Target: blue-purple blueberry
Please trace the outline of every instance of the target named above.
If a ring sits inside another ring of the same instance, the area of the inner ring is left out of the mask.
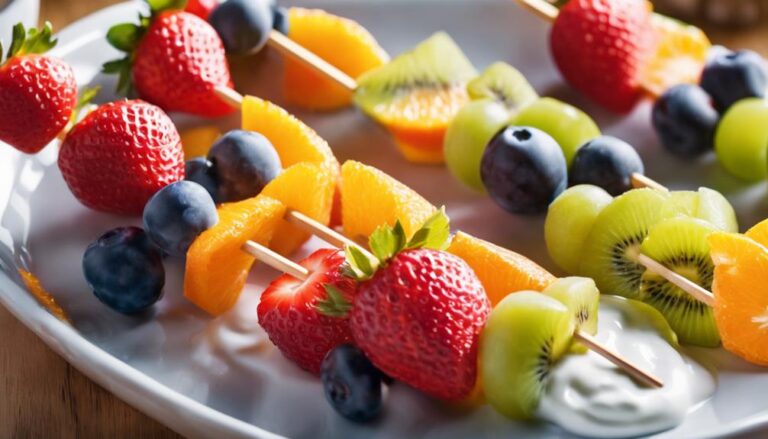
[[[257,196],[267,184],[279,175],[282,170],[280,159],[274,147],[266,137],[256,132],[240,130],[233,130],[220,137],[214,144],[208,154],[208,159],[212,165],[212,171],[218,186],[218,192],[215,198],[217,202],[234,202]]]
[[[601,136],[590,141],[577,150],[569,171],[570,185],[589,184],[601,187],[613,196],[618,196],[632,188],[632,174],[644,174],[644,166],[641,158],[632,146],[620,139],[610,136]]]
[[[185,166],[185,180],[197,183],[206,189],[206,190],[215,202],[218,192],[218,184],[212,164],[206,157],[197,157],[186,161]]]
[[[264,0],[228,0],[219,4],[211,13],[208,20],[217,32],[221,38],[227,53],[234,55],[245,55],[255,53],[261,50],[267,42],[270,32],[273,28],[274,10],[274,5],[272,1]]]
[[[714,107],[710,96],[698,85],[682,84],[673,87],[668,90],[655,102],[652,113],[652,122],[656,132],[663,146],[675,155],[682,157],[695,157],[712,150],[714,146],[714,135],[721,116]]]
[[[701,87],[713,98],[715,106],[720,113],[724,113],[736,102],[745,98],[755,97],[764,98],[768,87],[768,67],[765,60],[758,53],[748,50],[742,50],[734,52],[726,51],[717,53],[708,60],[704,67],[700,81]]]
[[[342,416],[352,421],[361,423],[373,420],[381,413],[385,393],[384,376],[370,361],[360,349],[350,344],[342,344],[327,353],[321,365],[321,378],[326,399],[335,410]]]

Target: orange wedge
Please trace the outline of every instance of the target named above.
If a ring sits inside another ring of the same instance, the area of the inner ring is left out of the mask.
[[[184,294],[187,299],[211,315],[220,315],[232,307],[239,297],[255,259],[240,249],[248,239],[267,246],[285,212],[285,205],[273,199],[260,195],[259,196],[235,203],[222,204],[218,209],[219,221],[215,226],[205,231],[194,241],[187,254],[184,284]]]
[[[367,238],[380,225],[394,225],[399,218],[408,237],[412,236],[437,209],[413,190],[376,168],[354,161],[346,161],[341,168],[342,181],[341,186],[342,223],[346,235],[354,238],[363,237]]]
[[[510,293],[526,290],[542,291],[557,278],[534,262],[519,254],[459,231],[454,237],[450,246],[447,251],[463,259],[474,271],[483,285],[492,305],[495,305]]]
[[[373,36],[363,27],[354,21],[336,16],[319,9],[307,9],[294,7],[289,9],[289,37],[296,42],[330,63],[354,79],[368,71],[385,64],[389,61],[389,56],[379,45]],[[284,96],[288,102],[306,108],[317,110],[331,110],[351,105],[352,95],[349,91],[330,81],[322,75],[291,59],[286,59],[283,86]]]
[[[768,295],[765,290],[768,283],[768,249],[747,236],[732,233],[716,232],[707,237],[711,248],[711,256],[715,266],[713,288],[715,296],[715,318],[724,347],[731,352],[754,364],[768,366]]]
[[[312,218],[325,225],[329,225],[337,179],[335,175],[328,167],[305,162],[293,165],[272,181],[263,190],[261,194],[278,200],[288,208],[298,211]],[[284,255],[290,255],[311,236],[283,220],[279,223],[270,247],[277,252]]]
[[[768,219],[762,221],[751,228],[747,231],[745,235],[749,238],[754,240],[764,246],[768,247]]]
[[[181,140],[184,152],[185,161],[196,157],[206,156],[214,142],[222,135],[217,126],[203,126],[187,129],[181,132]]]

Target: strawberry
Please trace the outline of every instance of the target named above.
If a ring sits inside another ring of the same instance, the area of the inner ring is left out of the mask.
[[[179,111],[206,117],[219,117],[230,113],[235,110],[215,93],[215,87],[220,86],[232,87],[232,82],[223,44],[215,30],[204,20],[193,14],[179,10],[175,0],[150,0],[151,16],[141,17],[139,25],[127,23],[114,26],[108,31],[107,40],[116,48],[128,53],[125,58],[105,63],[102,70],[106,73],[116,73],[120,75],[118,90],[127,93],[132,85],[140,97],[168,111]]]
[[[211,13],[218,5],[218,0],[189,0],[186,5],[184,9],[185,11],[193,14],[203,19],[203,20],[207,20]]]
[[[52,38],[52,31],[50,23],[46,23],[42,30],[32,29],[25,31],[24,26],[20,23],[13,28],[13,40],[6,62],[0,66],[0,139],[21,151],[30,154],[36,153],[53,140],[66,126],[76,105],[77,99],[77,88],[72,68],[62,60],[42,54],[54,47],[57,41]],[[2,62],[2,48],[0,44],[0,62]]]
[[[159,189],[184,177],[184,156],[179,134],[169,117],[158,107],[139,100],[124,100],[103,105],[91,112],[69,132],[61,147],[58,163],[64,179],[72,192],[81,203],[93,209],[116,214],[139,215],[150,197]]]
[[[575,88],[599,104],[614,112],[623,113],[630,111],[642,95],[639,82],[643,67],[653,54],[655,39],[651,22],[651,11],[647,0],[570,0],[561,10],[551,30],[550,43],[553,56],[564,78]]]
[[[491,307],[482,284],[469,266],[461,259],[444,251],[450,238],[447,218],[441,210],[406,244],[403,228],[397,223],[394,228],[381,228],[372,235],[370,245],[380,262],[376,272],[360,253],[349,248],[349,267],[359,280],[367,278],[359,287],[350,315],[350,323],[355,342],[373,363],[386,374],[439,399],[456,400],[468,396],[475,386],[477,371],[477,355],[478,341]]]
[[[280,276],[263,292],[257,309],[260,326],[268,333],[270,339],[286,357],[302,368],[318,375],[322,361],[326,354],[339,344],[351,342],[352,337],[346,315],[358,284],[353,280],[342,275],[340,267],[345,261],[344,253],[336,249],[320,249],[299,263],[312,272],[308,280],[302,281],[287,274]]]

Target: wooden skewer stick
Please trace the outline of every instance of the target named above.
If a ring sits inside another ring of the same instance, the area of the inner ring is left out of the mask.
[[[247,241],[242,248],[243,251],[253,256],[260,261],[265,263],[275,269],[288,274],[300,280],[305,280],[309,277],[310,273],[306,268],[288,259],[264,246],[253,241]]]
[[[645,267],[653,273],[657,274],[689,294],[697,300],[711,307],[714,306],[715,298],[713,294],[699,285],[685,277],[671,270],[657,261],[641,253],[637,257],[637,262]]]
[[[361,245],[351,239],[313,219],[295,210],[289,209],[286,213],[285,217],[286,221],[308,232],[316,235],[325,241],[337,247],[344,248],[348,246],[355,247],[359,250],[371,260],[376,260],[376,257]]]
[[[337,84],[353,93],[357,88],[357,84],[356,80],[326,61],[276,30],[271,30],[267,43],[269,47],[273,48],[282,54],[322,74]]]
[[[641,370],[620,354],[614,352],[598,342],[595,338],[588,334],[577,330],[574,334],[574,339],[587,347],[591,350],[599,354],[613,363],[631,376],[644,384],[652,387],[661,388],[664,384],[660,379],[649,373]]]
[[[634,188],[649,188],[664,192],[669,192],[669,189],[661,184],[650,178],[642,174],[638,173],[633,173],[631,176],[631,183]]]
[[[544,21],[554,22],[559,14],[559,9],[552,4],[544,0],[515,0],[519,5],[536,15]]]

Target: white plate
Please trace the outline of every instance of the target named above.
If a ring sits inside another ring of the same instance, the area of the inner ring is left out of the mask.
[[[36,157],[25,157],[4,146],[0,150],[0,208],[3,212],[0,230],[0,301],[20,320],[81,371],[129,403],[184,435],[195,437],[472,437],[561,437],[564,433],[553,425],[512,423],[487,408],[459,414],[400,385],[393,387],[383,421],[362,427],[340,419],[324,401],[319,381],[289,364],[266,342],[257,325],[255,307],[259,290],[276,273],[258,266],[236,310],[215,322],[181,299],[182,263],[169,262],[166,294],[150,318],[130,318],[115,314],[97,302],[86,286],[79,266],[85,246],[109,228],[137,221],[96,213],[79,205],[66,188],[55,163],[56,147],[50,147]],[[710,158],[698,163],[677,161],[659,149],[649,126],[647,104],[625,119],[611,116],[577,98],[562,84],[548,56],[547,26],[506,0],[453,0],[395,1],[309,0],[298,3],[320,7],[357,20],[367,27],[390,53],[396,54],[438,30],[448,30],[479,68],[499,59],[518,66],[540,92],[573,102],[594,115],[605,131],[631,141],[645,158],[649,175],[674,188],[712,186],[726,193],[735,204],[745,227],[766,216],[765,184],[746,188],[722,172]],[[415,188],[436,204],[446,204],[455,227],[528,255],[546,266],[550,266],[542,241],[542,217],[516,217],[504,213],[484,197],[462,189],[443,168],[408,165],[398,156],[387,133],[354,109],[331,114],[298,114],[330,142],[340,159],[354,158],[377,166]],[[768,375],[718,350],[693,352],[708,366],[717,369],[719,385],[713,398],[688,416],[684,424],[660,437],[710,437],[745,431],[768,424]],[[102,38],[110,24],[135,18],[138,2],[114,6],[86,18],[62,32],[56,53],[74,65],[79,83],[104,83],[110,91],[115,82],[98,74],[100,64],[118,55]],[[279,101],[279,57],[272,53],[232,62],[238,89]],[[53,318],[18,285],[17,266],[30,267],[70,315],[74,329]],[[226,339],[229,350],[217,348],[211,343],[218,338]],[[237,116],[220,122],[224,128],[237,126]],[[181,127],[199,122],[191,118],[177,117]]]

